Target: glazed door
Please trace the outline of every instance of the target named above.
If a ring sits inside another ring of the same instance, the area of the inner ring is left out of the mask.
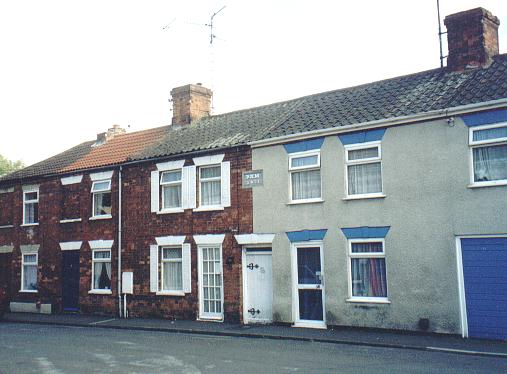
[[[222,266],[222,253],[220,246],[204,246],[199,248],[200,291],[200,319],[214,319],[223,320],[223,289]]]
[[[62,251],[62,293],[63,311],[78,311],[79,287],[79,250],[73,250],[71,251]]]

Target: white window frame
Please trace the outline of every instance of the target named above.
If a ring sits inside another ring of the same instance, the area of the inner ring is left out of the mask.
[[[35,266],[37,270],[36,274],[36,283],[38,287],[38,252],[36,251],[26,251],[28,252],[23,252],[21,253],[22,257],[21,268],[21,287],[20,292],[27,293],[37,293],[38,289],[34,290],[25,289],[24,278],[24,266],[26,265]],[[28,255],[33,255],[37,256],[35,262],[30,262],[26,263],[25,260],[25,256]]]
[[[110,247],[108,248],[92,248],[91,281],[91,286],[89,294],[112,294],[112,284],[113,286],[112,277],[112,252]],[[94,289],[94,281],[95,263],[102,263],[105,262],[109,262],[111,265],[111,289]],[[109,258],[107,259],[102,258],[98,259],[95,259],[95,252],[109,252]]]
[[[185,295],[183,282],[184,276],[183,272],[185,271],[183,263],[183,253],[184,249],[182,245],[166,245],[162,246],[159,246],[159,267],[160,265],[159,278],[160,286],[157,295],[168,295],[183,296]],[[164,275],[164,263],[177,263],[177,262],[181,263],[181,281],[182,287],[180,290],[172,289],[164,289],[163,285]],[[163,259],[163,253],[164,249],[180,249],[181,255],[179,259],[172,258],[170,259]]]
[[[473,149],[476,148],[480,148],[486,146],[503,145],[507,145],[507,137],[477,141],[473,141],[473,133],[476,131],[498,128],[507,126],[507,122],[499,123],[479,126],[469,127],[469,157],[470,183],[469,187],[482,187],[503,185],[507,185],[507,179],[491,181],[482,181],[476,182],[474,179],[474,174]]]
[[[95,215],[95,194],[99,194],[110,193],[111,195],[111,206],[112,204],[112,195],[111,188],[112,184],[111,179],[105,179],[101,180],[97,180],[92,182],[91,192],[92,198],[92,217],[89,219],[107,219],[112,218],[112,214],[107,214]],[[105,183],[103,182],[108,182],[108,188],[103,188],[96,191],[94,189],[95,185],[101,183]]]
[[[199,179],[198,177],[199,183],[199,208],[210,210],[218,210],[223,209],[221,192],[222,188],[222,171],[221,164],[220,163],[216,164],[203,165],[198,167]],[[202,200],[202,186],[203,182],[212,182],[215,181],[220,181],[220,203],[218,204],[203,205]],[[204,178],[204,180],[201,176],[203,168],[204,169],[212,168],[216,168],[217,166],[220,170],[220,177],[216,177]]]
[[[160,184],[161,202],[160,213],[177,212],[181,212],[183,209],[183,192],[184,194],[183,187],[183,171],[181,167],[177,169],[165,170],[160,173]],[[165,200],[164,187],[177,186],[178,184],[181,188],[180,206],[176,207],[164,208]],[[162,183],[163,175],[167,173],[174,173],[176,172],[180,172],[180,177],[179,181],[163,182]]]
[[[359,238],[357,239],[348,239],[347,251],[348,282],[348,302],[378,303],[388,304],[390,303],[389,298],[389,293],[387,293],[387,297],[371,297],[353,296],[352,279],[352,259],[361,258],[384,258],[386,269],[386,288],[388,283],[387,278],[387,264],[385,250],[385,238],[367,238],[363,239]],[[352,250],[352,243],[378,243],[382,243],[382,252],[375,252],[353,253]],[[387,288],[387,292],[389,292],[389,288]]]
[[[302,199],[293,199],[292,192],[292,173],[295,172],[306,171],[321,170],[321,160],[320,149],[314,150],[290,153],[288,159],[289,183],[289,204],[297,204],[319,202],[323,202],[322,193],[322,171],[320,175],[321,179],[320,188],[320,197],[316,198]],[[302,166],[296,167],[292,167],[292,160],[299,158],[308,157],[310,156],[317,156],[317,163],[313,165]]]
[[[345,156],[344,158],[345,162],[345,168],[344,172],[345,180],[345,200],[350,199],[355,199],[374,198],[385,197],[383,183],[383,167],[382,158],[381,141],[371,141],[373,142],[358,143],[346,145],[344,146]],[[360,165],[369,164],[372,163],[380,163],[381,192],[362,194],[350,194],[349,192],[348,167],[354,165]],[[375,146],[378,150],[378,156],[374,157],[366,158],[358,160],[349,160],[349,151],[359,150],[364,149],[371,148],[375,148]]]
[[[39,188],[30,188],[28,189],[24,189],[23,192],[23,222],[22,226],[34,226],[39,225],[39,213],[38,213],[36,218],[37,222],[26,222],[27,217],[26,216],[26,205],[29,204],[35,204],[39,205]],[[32,200],[28,200],[26,199],[26,195],[30,193],[37,193],[37,199]]]

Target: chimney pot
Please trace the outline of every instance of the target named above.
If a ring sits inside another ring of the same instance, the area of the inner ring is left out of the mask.
[[[498,32],[498,27],[501,21],[485,8],[477,8],[453,14],[446,17],[444,23],[447,28],[448,50],[447,66],[450,71],[462,71],[470,68],[487,67],[493,62],[493,57],[499,53]]]

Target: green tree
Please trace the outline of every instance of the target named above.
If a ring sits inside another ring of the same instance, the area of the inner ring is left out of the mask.
[[[12,172],[20,169],[24,167],[24,163],[20,160],[14,161],[12,161],[0,155],[0,176],[11,173]]]

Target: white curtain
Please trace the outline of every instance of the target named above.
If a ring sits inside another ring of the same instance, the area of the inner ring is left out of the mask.
[[[221,202],[221,181],[206,181],[201,183],[201,205],[219,205]]]
[[[313,198],[321,198],[321,183],[320,170],[311,170],[309,171],[292,172],[291,176],[292,180],[292,200],[308,199]]]
[[[94,262],[94,289],[111,289],[111,262]]]
[[[26,203],[25,206],[25,223],[36,223],[36,207],[37,203]]]
[[[490,181],[507,179],[507,145],[499,145],[497,146],[491,146],[476,148],[473,149],[474,177],[474,181],[478,182],[483,181]]]
[[[37,288],[37,265],[24,265],[23,272],[23,280],[24,290],[36,290]]]
[[[181,195],[182,191],[181,184],[180,185],[166,186],[163,187],[164,199],[164,207],[162,208],[170,208],[181,207]]]
[[[182,281],[182,262],[166,262],[162,265],[164,266],[163,271],[164,276],[163,283],[163,290],[183,290]]]
[[[377,193],[382,192],[381,163],[373,163],[353,165],[348,166],[348,195],[360,194]]]

